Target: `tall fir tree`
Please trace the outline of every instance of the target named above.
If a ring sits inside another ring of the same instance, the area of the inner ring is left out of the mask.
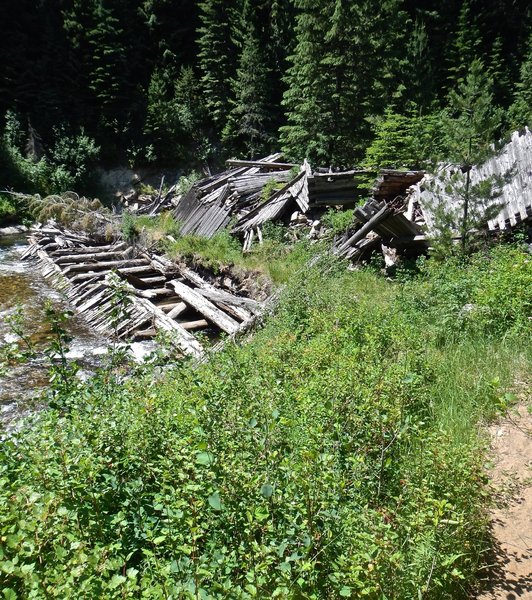
[[[276,69],[282,59],[278,46],[280,40],[274,40],[272,33],[275,28],[279,27],[281,23],[273,21],[280,16],[272,14],[272,3],[268,0],[257,1],[244,0],[242,14],[238,29],[234,34],[241,48],[236,76],[233,82],[233,94],[232,107],[224,131],[224,138],[235,151],[243,150],[248,157],[256,157],[267,152],[275,138],[276,130],[279,125],[279,112],[278,105],[280,86],[279,73]]]
[[[532,36],[531,34],[528,45],[528,50],[521,65],[520,72],[520,78],[516,86],[513,102],[510,109],[510,121],[513,128],[520,128],[526,125],[532,128]]]
[[[451,90],[458,83],[464,80],[467,75],[474,60],[479,58],[481,47],[481,34],[471,4],[472,0],[463,0],[452,44],[449,50],[448,84]]]
[[[233,92],[231,83],[236,74],[237,62],[237,49],[233,36],[233,22],[236,17],[236,0],[204,0],[199,4],[200,14],[200,26],[198,30],[198,64],[201,75],[201,81],[205,97],[205,104],[219,137],[225,125],[231,106],[230,102],[233,96]]]
[[[281,140],[288,154],[296,158],[306,157],[321,164],[351,165],[362,157],[364,148],[371,136],[369,117],[373,114],[381,114],[397,88],[397,79],[394,75],[399,57],[394,45],[399,32],[403,30],[405,14],[400,8],[400,1],[387,0],[378,4],[364,0],[353,1],[333,0],[317,3],[307,0],[298,0],[296,5],[299,9],[296,28],[297,42],[287,77],[288,90],[283,101],[287,111],[287,124],[281,128]],[[382,30],[388,26],[388,37],[382,36]]]

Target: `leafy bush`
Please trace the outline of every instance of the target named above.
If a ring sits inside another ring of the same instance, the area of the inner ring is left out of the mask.
[[[92,140],[82,130],[79,134],[69,133],[64,127],[55,129],[55,142],[48,152],[38,156],[26,157],[24,146],[25,132],[18,115],[12,111],[7,111],[3,134],[0,140],[0,171],[3,176],[5,186],[13,188],[19,192],[30,194],[37,193],[43,195],[59,194],[71,190],[86,191],[92,186],[91,175],[99,154],[99,149]]]
[[[291,281],[275,317],[244,348],[232,344],[199,367],[182,364],[162,378],[145,366],[124,382],[109,385],[105,372],[69,395],[69,411],[47,410],[27,429],[1,445],[0,498],[0,584],[8,597],[149,598],[388,598],[467,599],[468,587],[485,547],[483,454],[475,433],[482,405],[495,404],[508,382],[496,361],[484,360],[493,354],[511,364],[520,348],[515,337],[505,354],[476,339],[474,363],[453,362],[461,346],[450,346],[446,355],[437,345],[433,333],[420,326],[468,298],[467,285],[478,283],[473,295],[486,308],[504,303],[501,332],[513,332],[527,310],[525,295],[511,296],[528,279],[524,270],[516,277],[502,276],[513,259],[526,271],[526,255],[503,250],[492,253],[485,271],[480,261],[462,267],[425,264],[419,277],[405,284],[390,283],[366,271],[349,273],[338,263],[326,258]],[[443,391],[468,381],[452,404],[470,435],[461,438],[444,410],[450,399]],[[506,290],[500,295],[495,285],[479,290],[489,268]],[[496,390],[491,380],[502,375]]]
[[[344,233],[353,223],[354,215],[354,209],[338,210],[334,208],[330,208],[322,217],[322,222],[326,228],[330,229],[333,235]]]
[[[18,208],[16,203],[9,196],[0,194],[0,226],[6,225],[10,223],[15,222],[17,219]]]
[[[499,246],[487,253],[478,253],[469,260],[462,257],[451,258],[444,263],[433,261],[421,261],[421,279],[404,288],[402,295],[405,308],[409,307],[415,316],[424,320],[423,326],[434,332],[440,340],[453,340],[456,336],[469,335],[475,332],[485,335],[494,335],[510,331],[531,331],[532,299],[529,294],[532,287],[532,257],[517,247]],[[417,291],[411,295],[412,287]]]

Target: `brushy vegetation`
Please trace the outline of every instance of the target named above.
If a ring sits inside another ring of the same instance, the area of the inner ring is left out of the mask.
[[[68,132],[64,127],[55,129],[55,144],[45,152],[38,138],[25,139],[26,135],[19,116],[15,111],[7,111],[5,125],[0,136],[0,170],[3,188],[13,189],[24,194],[37,193],[43,195],[59,194],[68,190],[95,191],[96,187],[93,177],[93,170],[99,155],[99,149],[91,138],[82,131],[76,133]],[[0,189],[0,224],[31,217],[25,204],[19,197],[4,193]]]
[[[266,223],[263,228],[263,244],[256,242],[249,252],[243,253],[240,241],[231,235],[228,229],[222,230],[209,239],[191,234],[181,236],[179,223],[175,221],[170,213],[164,213],[155,217],[139,216],[125,213],[122,220],[122,233],[127,240],[139,240],[147,246],[158,245],[174,260],[187,259],[197,265],[218,272],[222,267],[231,266],[254,272],[258,276],[263,275],[275,283],[280,284],[286,282],[303,267],[317,249],[307,240],[296,240],[292,243],[288,243],[285,237],[286,229],[281,225]]]
[[[147,365],[125,381],[115,380],[108,371],[55,400],[58,407],[41,414],[29,428],[2,444],[0,469],[0,582],[5,598],[318,598],[465,598],[487,542],[483,508],[487,502],[483,469],[483,442],[478,426],[509,404],[513,375],[530,364],[530,298],[532,262],[524,251],[507,246],[465,262],[421,263],[419,274],[392,283],[370,271],[346,272],[344,265],[324,259],[290,283],[275,317],[245,346],[232,345],[202,366],[183,364],[163,375]]]

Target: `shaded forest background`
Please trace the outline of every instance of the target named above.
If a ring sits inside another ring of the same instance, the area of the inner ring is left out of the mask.
[[[497,136],[530,122],[532,112],[532,64],[531,9],[528,0],[369,1],[365,0],[203,0],[4,0],[0,32],[0,111],[3,129],[0,173],[6,185],[17,186],[11,163],[21,157],[36,164],[44,157],[61,172],[54,174],[56,188],[72,183],[80,184],[92,165],[215,167],[227,156],[257,157],[281,146],[292,159],[310,158],[314,164],[348,166],[375,158],[374,140],[387,138],[387,159],[401,163],[405,148],[412,164],[434,151],[438,135],[435,126],[448,103],[450,91],[466,77],[474,60],[481,61],[479,88],[489,90],[493,103],[501,109]]]

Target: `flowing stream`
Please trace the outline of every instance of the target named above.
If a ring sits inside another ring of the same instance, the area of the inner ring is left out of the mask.
[[[10,319],[20,307],[23,317],[23,330],[37,350],[37,357],[21,364],[12,363],[6,368],[2,369],[0,360],[0,426],[10,427],[23,416],[39,408],[42,403],[39,399],[47,382],[47,359],[43,352],[50,340],[49,328],[45,319],[44,305],[46,300],[50,300],[56,309],[65,309],[67,304],[60,294],[47,283],[40,273],[37,265],[31,261],[21,261],[21,256],[26,244],[25,236],[18,235],[12,236],[0,237],[0,346],[15,342],[23,349],[23,345],[14,333],[9,323]],[[74,316],[68,321],[66,328],[72,339],[67,357],[78,362],[86,375],[97,366],[108,345],[108,340],[91,332],[83,322]]]

